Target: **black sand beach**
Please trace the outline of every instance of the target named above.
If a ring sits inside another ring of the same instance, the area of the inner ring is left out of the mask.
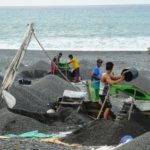
[[[114,145],[119,144],[119,139],[125,134],[131,134],[134,138],[149,131],[150,120],[141,115],[137,114],[133,117],[131,121],[124,120],[119,122],[115,122],[111,120],[107,121],[102,120],[93,122],[92,123],[90,118],[84,116],[70,108],[60,110],[58,113],[48,115],[46,112],[48,110],[47,105],[50,102],[55,102],[58,97],[62,96],[64,89],[73,90],[78,90],[61,78],[54,76],[46,75],[49,71],[49,60],[42,51],[30,51],[28,50],[25,56],[19,69],[14,83],[10,89],[10,93],[14,95],[17,101],[15,107],[11,110],[6,107],[5,101],[0,107],[0,131],[1,135],[15,133],[20,133],[27,132],[33,130],[38,130],[45,133],[51,133],[55,132],[73,130],[78,129],[66,138],[65,142],[82,144],[87,146]],[[70,52],[62,51],[63,55],[61,61],[64,62],[68,61],[68,54],[72,53],[79,61],[80,65],[81,77],[86,80],[90,79],[89,77],[91,70],[96,62],[97,58],[101,58],[105,63],[108,61],[113,61],[115,65],[114,70],[115,74],[120,74],[122,70],[126,68],[135,67],[139,71],[140,75],[137,79],[130,83],[130,84],[138,86],[149,93],[150,93],[150,66],[149,64],[150,60],[150,56],[145,52],[86,52]],[[0,63],[1,77],[4,73],[4,71],[15,55],[16,51],[10,50],[0,50]],[[39,143],[41,144],[35,143],[35,147],[33,146],[35,141],[31,141],[33,140],[27,142],[29,146],[28,149],[66,149],[70,148],[58,147],[51,144]],[[9,147],[13,146],[14,148],[14,143],[18,144],[18,149],[25,149],[26,145],[25,143],[18,140],[14,140],[7,142],[4,140],[0,140],[0,149],[12,149]],[[21,79],[24,78],[32,80],[32,84],[28,86],[20,85],[18,83],[18,79]],[[49,56],[52,58],[60,52],[58,51],[48,51]],[[122,105],[119,101],[117,105]],[[101,69],[104,70],[104,64]],[[141,124],[140,120],[143,120]],[[31,124],[27,123],[30,122]]]

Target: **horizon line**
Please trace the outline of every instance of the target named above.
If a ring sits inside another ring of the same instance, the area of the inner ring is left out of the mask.
[[[67,5],[0,5],[0,7],[52,7],[54,6],[57,7],[55,6],[59,7],[63,6],[61,7],[66,6],[73,6],[71,7],[76,6],[120,6],[127,5],[125,6],[132,5],[150,5],[150,3],[139,4],[141,3],[137,4],[133,3],[134,4],[97,4],[99,5],[93,4],[94,5],[86,4],[88,5],[85,4],[81,5],[83,4],[79,5],[81,4],[72,5],[68,4],[69,5],[65,4]]]

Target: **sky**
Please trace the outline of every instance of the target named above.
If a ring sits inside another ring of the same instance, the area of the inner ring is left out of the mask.
[[[0,0],[0,6],[43,6],[60,5],[107,5],[111,4],[109,5],[116,4],[150,4],[150,0]]]

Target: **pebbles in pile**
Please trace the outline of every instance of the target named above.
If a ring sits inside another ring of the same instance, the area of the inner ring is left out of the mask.
[[[47,97],[49,97],[49,101],[51,102],[53,101],[57,101],[55,100],[59,97],[62,97],[63,95],[64,90],[72,90],[76,91],[77,90],[73,85],[59,77],[55,75],[49,75],[47,76],[43,78],[42,78],[36,82],[31,86],[31,92],[33,89],[35,94],[41,93],[45,95]]]
[[[7,106],[7,105],[4,100],[3,100],[1,96],[0,97],[0,109],[8,107]],[[3,80],[3,76],[0,76],[0,87],[1,85]]]
[[[13,85],[10,90],[10,92],[16,99],[16,104],[13,109],[14,109],[30,112],[45,113],[47,109],[46,105],[48,102],[47,98],[46,100],[43,94],[43,97],[39,97],[39,95],[34,94],[29,88],[24,86],[18,85],[19,86]],[[40,95],[42,95],[41,93]]]
[[[136,138],[130,142],[116,149],[117,150],[150,150],[150,132],[148,132]]]
[[[129,134],[133,136],[134,137],[136,137],[148,131],[149,131],[150,121],[142,115],[136,114],[134,118],[134,115],[130,121],[124,119],[124,120],[117,121],[105,120],[98,120],[88,124],[79,129],[75,131],[63,140],[63,141],[71,143],[76,143],[84,145],[98,145],[96,146],[105,145],[115,145],[119,144],[120,138],[124,136]],[[140,124],[139,122],[140,119]]]
[[[11,94],[15,96],[16,100],[16,107],[15,105],[14,109],[22,110],[30,112],[41,113],[46,113],[47,109],[47,104],[50,102],[54,102],[58,99],[57,98],[62,96],[65,89],[66,90],[75,90],[75,89],[71,84],[55,75],[49,75],[42,78],[41,78],[32,85],[31,86],[27,86],[17,85],[15,84],[11,87],[10,92]]]
[[[34,84],[30,86],[24,86],[15,84],[11,87],[10,92],[11,94],[15,96],[16,100],[16,104],[12,110],[13,112],[30,117],[47,124],[51,126],[56,126],[56,130],[60,130],[60,123],[63,128],[67,127],[67,125],[72,125],[72,126],[81,124],[85,124],[88,120],[87,121],[85,117],[83,117],[74,110],[70,108],[65,108],[64,110],[60,110],[59,112],[51,114],[46,114],[46,113],[48,109],[47,104],[50,102],[56,102],[57,98],[62,96],[65,89],[70,90],[76,90],[71,84],[55,75],[49,75],[39,79],[38,81],[34,82]]]
[[[26,132],[32,131],[35,130],[39,130],[39,132],[49,132],[50,128],[49,126],[41,123],[33,119],[23,116],[16,114],[13,113],[9,111],[5,108],[4,108],[0,110],[0,133],[1,135],[8,134],[20,134]]]
[[[38,62],[30,66],[24,67],[22,69],[21,68],[19,73],[18,75],[19,77],[28,78],[28,79],[31,78],[39,78],[43,77],[48,74],[48,73],[50,70],[50,66],[47,62],[43,61],[38,61]]]
[[[85,124],[90,121],[92,120],[89,118],[89,117],[82,114],[75,112],[77,111],[71,108],[61,108],[61,110],[57,113],[61,121],[69,125],[73,125],[71,126],[77,125],[81,125]]]
[[[34,116],[34,117],[30,115],[33,115],[31,112],[31,114],[27,113],[23,115],[22,115],[14,113],[12,109],[11,112],[5,108],[4,108],[0,110],[0,133],[1,135],[6,134],[18,134],[35,130],[40,130],[38,131],[47,133],[54,132],[73,130],[81,125],[86,124],[89,120],[83,117],[74,110],[70,108],[66,108],[61,110],[57,113],[52,114],[38,115],[34,114]],[[34,118],[35,117],[35,119],[31,119]],[[40,119],[40,123],[39,121]]]
[[[5,101],[1,98],[0,97],[0,101],[2,101],[0,105],[0,109],[5,108],[7,108],[7,105]]]
[[[6,140],[4,140],[6,139],[0,141],[0,149],[3,150],[65,150],[63,149],[68,150],[75,150],[75,148],[73,148],[66,146],[61,146],[54,144],[37,141],[36,139],[9,139],[9,143],[7,138]],[[91,150],[87,148],[85,149],[80,149],[83,150]]]

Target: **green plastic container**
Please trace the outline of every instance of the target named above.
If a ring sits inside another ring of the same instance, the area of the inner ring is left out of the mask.
[[[98,102],[100,99],[99,94],[96,93],[99,93],[99,89],[97,92],[92,86],[91,83],[88,83],[90,95],[90,100],[94,102]]]
[[[69,64],[65,63],[58,63],[57,65],[60,70],[69,70],[70,69]]]

